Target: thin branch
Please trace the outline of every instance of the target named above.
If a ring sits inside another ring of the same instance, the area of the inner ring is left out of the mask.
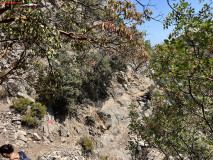
[[[189,94],[194,101],[194,102],[200,106],[201,106],[203,117],[206,123],[209,127],[211,132],[213,132],[213,129],[206,117],[205,112],[204,105],[198,102],[195,98],[192,93],[191,82],[190,78],[188,78],[188,80],[189,86],[188,84],[189,88]]]
[[[9,23],[15,21],[17,19],[22,19],[26,20],[27,19],[25,15],[24,17],[13,17],[1,20],[0,19],[0,23]]]
[[[17,41],[21,39],[3,39],[5,40],[0,40],[0,42],[4,42],[13,41]]]
[[[181,160],[184,160],[181,156],[179,152],[171,142],[170,143],[171,145],[173,149],[174,149],[178,156]]]
[[[0,59],[2,59],[2,58],[7,52],[7,50],[11,48],[14,42],[13,42],[9,44],[0,56]]]
[[[7,72],[7,73],[0,77],[0,86],[2,84],[7,77],[9,75],[17,69],[22,62],[26,55],[26,47],[25,49],[22,53],[19,60],[17,61],[15,66]]]
[[[136,0],[137,3],[143,7],[143,11],[145,15],[146,16],[151,19],[157,21],[161,23],[164,23],[158,19],[152,17],[148,15],[147,16],[146,10],[147,12],[146,6],[143,4],[138,0]]]
[[[169,6],[176,14],[181,15],[186,15],[184,16],[189,15],[191,16],[192,14],[183,14],[174,9],[171,5],[169,1],[170,0],[167,0],[167,3]],[[196,15],[199,15],[209,10],[209,8],[207,8],[201,12],[197,14],[193,14]],[[212,0],[211,3],[210,2],[209,7],[212,3]]]

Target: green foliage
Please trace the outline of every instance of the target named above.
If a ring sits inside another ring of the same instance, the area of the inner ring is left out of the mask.
[[[37,126],[38,126],[39,122],[37,118],[31,116],[31,115],[28,114],[24,116],[21,121],[23,122],[21,123],[27,126],[28,127],[33,128]]]
[[[139,61],[146,59],[144,52],[143,38],[143,32],[138,31],[136,26],[142,24],[144,19],[148,19],[152,12],[146,9],[146,14],[138,12],[135,5],[130,1],[114,1],[116,0],[102,1],[94,0],[77,2],[66,0],[61,3],[52,3],[51,9],[42,1],[38,1],[38,7],[32,8],[30,7],[24,8],[17,5],[10,5],[10,9],[6,7],[2,11],[2,17],[0,29],[2,32],[2,50],[8,50],[7,45],[14,50],[21,50],[15,57],[12,53],[2,57],[3,59],[7,57],[11,62],[15,62],[1,72],[0,79],[0,84],[4,82],[12,74],[22,75],[25,70],[29,76],[27,80],[39,96],[37,100],[46,106],[52,107],[55,114],[76,113],[76,109],[75,104],[82,103],[84,98],[89,98],[95,101],[106,99],[108,95],[106,89],[113,73],[117,71],[125,70],[127,64],[135,59]],[[27,72],[32,69],[36,71],[35,75]],[[20,79],[24,78],[20,75]],[[28,90],[29,94],[32,91]]]
[[[71,115],[76,115],[77,108],[76,103],[81,102],[81,97],[91,98],[93,100],[97,100],[106,98],[107,96],[106,88],[109,84],[110,79],[112,74],[117,71],[125,70],[127,62],[116,57],[110,57],[105,54],[97,52],[92,54],[92,53],[87,56],[81,54],[75,55],[71,55],[65,52],[64,54],[59,56],[57,60],[52,62],[53,68],[52,72],[46,73],[46,66],[41,62],[36,62],[34,65],[39,78],[35,87],[36,91],[39,95],[38,101],[43,102],[44,104],[53,108],[55,113],[64,115],[64,113],[71,113]],[[71,60],[75,57],[78,61],[74,62]]]
[[[187,2],[181,0],[179,5],[175,5],[174,8],[177,12],[174,11],[170,13],[165,22],[165,28],[173,24],[176,27],[174,32],[164,44],[158,45],[156,47],[152,59],[151,66],[154,71],[152,76],[157,86],[155,93],[154,91],[152,101],[153,107],[152,116],[141,118],[137,115],[141,115],[135,110],[130,113],[131,121],[130,128],[132,134],[136,134],[139,140],[141,139],[146,141],[151,147],[157,148],[165,155],[165,159],[171,159],[172,156],[175,159],[183,159],[198,160],[202,159],[211,160],[213,157],[213,143],[212,145],[213,123],[212,118],[213,112],[212,107],[213,101],[212,92],[213,88],[212,77],[212,68],[213,70],[212,58],[213,24],[210,6],[206,5],[197,15]]]
[[[71,115],[76,116],[77,114],[78,107],[75,103],[74,105],[74,102],[66,107],[68,111]]]
[[[95,50],[100,51],[102,55],[118,56],[118,59],[122,62],[126,57],[131,58],[145,57],[142,51],[142,32],[137,31],[136,26],[142,24],[144,19],[149,19],[149,17],[152,13],[147,9],[145,14],[138,12],[135,5],[130,1],[119,1],[109,0],[108,2],[95,0],[78,2],[70,2],[69,0],[65,0],[62,5],[54,2],[53,9],[49,9],[42,1],[38,1],[38,5],[42,7],[42,11],[40,8],[31,8],[29,7],[24,9],[18,5],[8,5],[11,7],[7,7],[1,12],[3,13],[0,30],[4,33],[2,39],[9,41],[4,41],[3,47],[5,50],[5,46],[12,45],[13,50],[22,45],[24,53],[19,53],[15,59],[19,62],[14,69],[21,69],[18,71],[27,70],[31,66],[34,59],[38,60],[42,59],[48,61],[49,65],[49,69],[53,69],[51,62],[57,60],[59,55],[63,55],[63,51],[68,45],[70,51],[84,55],[87,55],[88,51]],[[12,72],[6,72],[8,68],[7,67],[4,74],[0,76],[0,83],[3,83]],[[11,39],[16,41],[19,45],[16,46],[10,43]],[[16,13],[20,13],[21,17],[17,17]],[[9,55],[8,59],[12,59],[13,57]],[[26,56],[26,52],[30,52],[28,56]],[[122,18],[117,15],[123,15]],[[22,59],[18,61],[20,56]],[[70,78],[69,74],[66,78]]]
[[[13,99],[14,107],[16,109],[22,113],[22,114],[26,114],[22,119],[22,124],[32,128],[38,126],[39,122],[37,118],[41,119],[42,118],[43,118],[46,113],[46,107],[40,103],[38,102],[33,103],[33,102],[28,99],[24,98],[15,98],[17,99]],[[30,110],[28,112],[28,106],[30,106]]]
[[[145,43],[145,50],[147,51],[148,55],[150,55],[151,56],[153,51],[150,40],[146,40]]]
[[[106,87],[109,86],[109,82],[113,73],[119,71],[124,71],[126,70],[127,60],[123,59],[119,59],[118,57],[114,56],[109,56],[103,53],[97,52],[89,56],[88,59],[91,59],[94,63],[92,66],[91,63],[87,64],[82,67],[84,78],[82,86],[82,90],[86,91],[91,99],[95,101],[102,99],[104,99],[108,96],[106,91]]]
[[[44,64],[40,62],[35,63],[37,73],[39,77],[39,78],[35,86],[35,90],[39,95],[38,101],[43,102],[46,106],[51,106],[56,114],[62,114],[70,112],[70,113],[75,114],[77,107],[76,109],[75,103],[78,96],[80,95],[81,91],[80,92],[82,81],[82,74],[76,70],[75,66],[73,66],[71,59],[67,54],[64,54],[59,56],[58,63],[54,62],[53,61],[54,70],[51,72],[46,73],[45,70],[46,69]]]
[[[82,137],[80,140],[80,144],[82,147],[82,151],[86,153],[91,153],[93,151],[94,147],[92,140],[87,137]]]
[[[35,103],[33,103],[31,109],[31,116],[41,118],[43,118],[46,113],[46,109],[45,105],[40,104],[42,103],[37,102]]]
[[[26,98],[15,98],[14,100],[13,98],[14,108],[21,112],[26,112],[27,111],[27,107],[31,104],[32,104],[32,101]]]

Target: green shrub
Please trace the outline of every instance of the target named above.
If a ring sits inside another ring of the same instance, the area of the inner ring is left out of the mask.
[[[35,103],[33,103],[31,110],[31,116],[41,118],[43,118],[46,113],[46,109],[45,105],[40,104],[42,103],[37,102]]]
[[[69,113],[67,112],[71,111],[71,113],[77,111],[73,107],[77,99],[77,98],[81,93],[81,88],[82,80],[81,73],[77,72],[75,66],[71,63],[72,59],[67,55],[61,55],[58,60],[60,63],[53,62],[53,64],[54,68],[53,68],[52,72],[46,72],[45,68],[38,68],[38,80],[35,89],[38,94],[38,100],[47,106],[50,106],[53,110],[53,111],[57,116],[61,115],[65,116],[64,112],[65,113]]]
[[[26,98],[15,98],[17,99],[13,99],[13,101],[15,109],[17,109],[19,111],[24,112],[22,111],[26,112],[27,111],[27,107],[32,103],[32,101]]]
[[[67,109],[71,115],[76,116],[77,115],[77,111],[78,107],[77,105],[73,103],[74,104],[69,104],[71,105],[67,106]]]
[[[92,152],[94,148],[94,146],[92,140],[87,137],[82,137],[80,140],[80,144],[82,147],[82,151],[88,153],[88,152]]]
[[[24,116],[21,121],[22,121],[23,124],[29,127],[34,127],[38,126],[39,123],[38,122],[37,118],[33,117],[32,117],[28,114]]]

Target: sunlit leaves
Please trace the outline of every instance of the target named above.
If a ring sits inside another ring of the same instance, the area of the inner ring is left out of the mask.
[[[176,26],[174,33],[170,35],[168,40],[163,44],[156,46],[155,51],[151,58],[152,61],[151,66],[154,71],[152,75],[156,83],[159,94],[155,94],[153,97],[153,114],[149,117],[144,118],[142,124],[134,123],[130,125],[140,131],[139,135],[136,131],[134,133],[153,147],[158,148],[161,152],[165,154],[165,159],[169,159],[172,157],[175,159],[194,159],[198,160],[203,159],[212,159],[213,155],[212,150],[213,146],[212,141],[213,128],[212,117],[212,112],[213,98],[212,94],[213,86],[212,72],[213,68],[212,61],[212,51],[213,25],[212,16],[206,17],[206,14],[212,11],[202,9],[202,13],[190,15],[195,11],[184,0],[178,5],[174,6],[174,9],[179,12],[172,11],[165,22],[165,28],[173,24]],[[208,8],[206,5],[204,8]]]

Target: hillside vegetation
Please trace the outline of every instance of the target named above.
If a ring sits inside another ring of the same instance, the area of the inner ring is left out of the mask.
[[[151,60],[152,76],[156,85],[156,89],[153,93],[152,101],[153,107],[153,111],[152,116],[140,118],[140,114],[136,113],[136,107],[133,107],[130,115],[132,119],[130,126],[131,131],[139,137],[147,142],[151,146],[160,150],[165,155],[165,159],[172,159],[209,160],[213,159],[213,107],[213,32],[212,9],[208,4],[204,5],[202,9],[197,14],[195,11],[190,5],[190,4],[182,0],[179,4],[174,6],[173,11],[169,15],[165,21],[165,29],[172,25],[175,25],[175,30],[164,43],[156,46],[154,52],[151,56]],[[137,148],[133,149],[133,154],[137,153]],[[138,144],[132,144],[132,146],[137,145]]]
[[[102,140],[99,147],[105,142],[111,143],[116,135],[121,143],[125,134],[124,146],[131,136],[137,137],[135,141],[130,141],[128,148],[133,159],[145,159],[149,149],[156,149],[163,154],[165,160],[173,159],[188,160],[213,160],[213,154],[213,19],[211,4],[205,4],[201,10],[196,13],[189,3],[183,0],[173,6],[167,1],[172,10],[164,21],[164,28],[175,26],[174,32],[170,34],[164,43],[151,47],[150,40],[144,41],[145,32],[138,30],[138,26],[143,24],[147,20],[157,20],[152,17],[153,12],[139,1],[135,1],[144,8],[140,13],[132,1],[114,0],[44,0],[32,2],[37,3],[38,7],[22,7],[18,5],[6,4],[0,7],[0,98],[5,100],[8,96],[13,98],[13,107],[18,114],[22,114],[22,118],[17,121],[30,128],[38,127],[45,115],[50,110],[55,117],[64,119],[74,117],[79,128],[73,127],[78,136],[86,131],[94,138],[83,136],[78,143],[80,144],[82,153],[90,155],[95,150],[98,143],[93,143],[95,136]],[[155,86],[150,87],[151,83],[145,87],[145,76],[143,81],[140,73],[139,79],[135,74],[142,68],[143,64],[148,64],[149,69],[147,73],[154,82]],[[103,105],[95,105],[87,104],[90,112],[87,116],[83,106],[88,101],[99,104],[107,102]],[[142,99],[144,105],[138,106],[130,103],[138,101],[138,97]],[[59,133],[68,137],[68,129],[61,128]],[[143,115],[143,107],[151,108],[150,114]],[[78,107],[82,107],[79,119],[77,111]],[[108,159],[108,155],[97,155],[103,159]],[[54,139],[52,133],[44,138]],[[125,116],[129,113],[126,106],[130,106],[130,113],[128,118]],[[111,152],[116,145],[109,147]],[[119,150],[112,153],[125,153]],[[128,67],[132,69],[127,75]],[[80,124],[84,118],[85,124]],[[43,133],[45,126],[40,129]],[[19,91],[23,89],[26,94]],[[116,77],[111,81],[116,72]],[[126,129],[128,124],[130,130]],[[130,117],[130,124],[127,123]],[[106,136],[109,132],[111,136]],[[23,137],[27,141],[24,133]],[[99,120],[98,124],[95,120]]]
[[[147,61],[147,56],[144,46],[143,33],[136,29],[136,25],[141,25],[151,12],[143,13],[138,12],[134,4],[130,1],[113,1],[115,0],[103,1],[94,0],[86,1],[82,0],[78,1],[72,1],[66,0],[64,1],[54,1],[36,2],[39,7],[21,7],[18,5],[6,4],[0,10],[0,14],[2,18],[0,22],[1,38],[1,53],[0,58],[2,62],[0,73],[0,84],[5,87],[1,92],[1,96],[16,96],[7,89],[9,80],[15,80],[20,82],[24,81],[28,83],[29,87],[34,88],[36,92],[36,100],[52,108],[56,114],[65,113],[75,114],[76,104],[81,103],[83,98],[89,98],[94,101],[107,98],[106,88],[113,73],[117,71],[124,71],[128,63],[134,62],[135,64]],[[20,86],[15,86],[18,85],[13,83],[12,90],[16,92]],[[60,103],[60,108],[57,107]]]

